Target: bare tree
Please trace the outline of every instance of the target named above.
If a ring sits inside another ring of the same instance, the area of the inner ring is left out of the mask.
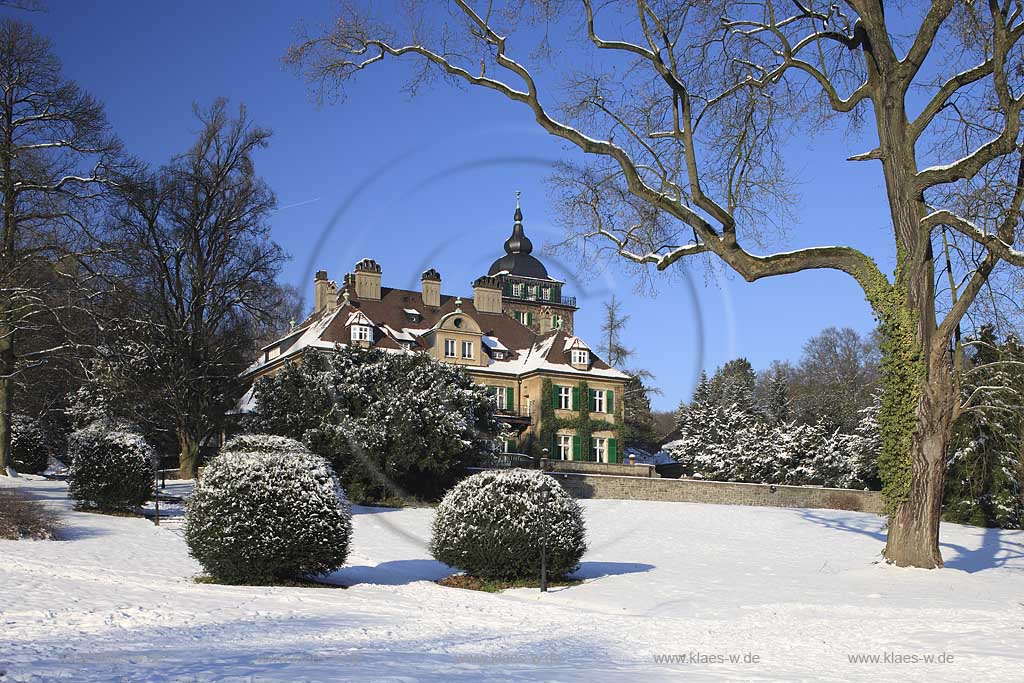
[[[267,218],[275,205],[275,196],[256,172],[252,155],[267,144],[271,131],[251,124],[244,107],[232,118],[225,100],[218,100],[208,109],[194,110],[201,127],[196,144],[165,167],[123,180],[119,185],[121,204],[114,214],[112,231],[131,305],[117,327],[127,353],[108,355],[114,384],[132,385],[175,415],[181,477],[194,477],[201,446],[222,429],[225,412],[233,406],[243,390],[238,378],[251,354],[254,337],[286,307],[285,294],[274,280],[286,255],[269,237]]]
[[[91,222],[104,191],[109,170],[120,154],[119,144],[110,133],[101,104],[61,76],[61,64],[52,51],[50,43],[25,23],[8,19],[0,21],[0,197],[2,201],[2,243],[0,247],[0,473],[5,473],[10,451],[10,415],[16,403],[15,381],[22,373],[52,361],[56,355],[78,349],[80,326],[71,322],[87,312],[88,290],[83,294],[79,286],[88,276],[87,260],[92,251]]]
[[[375,17],[368,7],[345,3],[335,22],[316,35],[304,35],[287,56],[324,95],[343,94],[346,82],[389,57],[418,59],[412,90],[436,73],[466,85],[485,88],[525,107],[540,127],[583,151],[588,162],[568,165],[561,178],[570,231],[592,243],[603,244],[626,259],[665,270],[696,255],[721,262],[749,281],[814,269],[833,269],[850,275],[863,289],[883,334],[882,468],[890,518],[885,558],[899,565],[941,567],[938,534],[947,445],[959,407],[957,355],[950,352],[958,326],[995,269],[1002,265],[1024,266],[1024,252],[1019,247],[1024,178],[1021,131],[1024,84],[1020,44],[1024,31],[1021,4],[1011,1],[961,2],[938,0],[883,7],[882,0],[720,0],[607,2],[451,0],[446,11],[412,1],[393,18]],[[838,119],[865,126],[877,136],[877,146],[850,159],[880,163],[892,220],[894,275],[888,278],[870,256],[848,246],[825,246],[761,253],[772,227],[784,227],[792,207],[793,186],[785,181],[784,143],[793,133]],[[961,263],[945,300],[938,300],[936,259],[943,235],[957,238]],[[594,52],[586,60],[549,59],[542,79],[534,65],[560,46],[551,36],[578,41]],[[521,43],[541,38],[541,51],[513,53],[513,31],[526,28]]]

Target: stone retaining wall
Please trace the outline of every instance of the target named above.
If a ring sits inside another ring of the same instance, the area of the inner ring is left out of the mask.
[[[881,493],[872,491],[707,481],[688,479],[669,479],[582,473],[550,472],[550,476],[556,479],[569,493],[578,498],[641,500],[803,508],[838,509],[882,514],[884,508]]]
[[[578,473],[612,475],[651,478],[660,476],[656,473],[654,465],[638,464],[627,464],[541,459],[541,469],[554,472],[574,472]]]

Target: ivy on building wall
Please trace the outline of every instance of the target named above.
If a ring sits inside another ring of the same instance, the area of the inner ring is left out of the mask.
[[[549,457],[557,459],[557,446],[555,436],[560,429],[573,429],[580,442],[581,457],[587,460],[594,431],[610,430],[615,432],[620,449],[624,443],[624,425],[623,400],[621,394],[616,395],[613,413],[613,421],[609,423],[603,420],[596,421],[591,418],[589,385],[585,380],[580,383],[578,389],[580,397],[578,415],[566,418],[559,418],[555,416],[553,382],[546,377],[542,382],[540,421],[540,430],[533,449],[536,456],[543,456],[543,449],[549,449]],[[621,449],[617,455],[622,459]]]

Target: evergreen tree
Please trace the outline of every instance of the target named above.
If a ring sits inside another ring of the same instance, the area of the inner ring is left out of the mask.
[[[753,412],[754,404],[754,391],[756,383],[756,374],[748,360],[743,357],[726,362],[712,377],[709,384],[709,390],[711,402],[721,406],[735,406],[740,410],[746,412]]]
[[[649,394],[653,391],[645,383],[641,376],[634,375],[629,378],[624,390],[623,420],[625,445],[650,451],[656,448],[657,436]]]
[[[476,385],[461,367],[438,362],[424,354],[395,354],[378,350],[343,347],[334,352],[306,351],[298,362],[288,364],[276,374],[259,379],[255,387],[256,410],[245,421],[250,431],[284,436],[303,441],[313,452],[330,459],[350,496],[357,502],[379,501],[400,495],[435,499],[466,469],[494,450],[494,443],[503,430],[495,417],[495,404],[485,389]]]
[[[758,410],[769,423],[777,425],[790,421],[791,407],[789,379],[790,369],[786,364],[775,361],[770,369],[760,374],[758,378],[755,394]]]
[[[990,527],[1019,528],[1024,520],[1024,492],[1022,486],[1021,444],[1024,439],[1024,347],[1012,336],[999,345],[993,327],[983,327],[978,338],[969,343],[970,356],[967,360],[966,382],[964,389],[966,409],[956,424],[946,485],[944,512],[948,520]]]

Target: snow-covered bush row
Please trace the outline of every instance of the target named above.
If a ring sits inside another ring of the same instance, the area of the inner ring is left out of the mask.
[[[108,510],[125,510],[140,506],[150,499],[153,487],[155,452],[141,435],[117,429],[111,424],[101,422],[73,433],[69,438],[67,454],[70,460],[68,476],[69,496],[84,506]]]
[[[844,434],[819,424],[811,425],[784,423],[775,425],[755,419],[747,412],[732,406],[726,407],[702,405],[688,408],[680,414],[680,439],[665,445],[664,449],[683,466],[688,473],[712,480],[797,485],[814,485],[841,488],[878,488],[876,459],[880,447],[874,407],[865,410],[863,420],[856,434]]]
[[[446,494],[436,511],[430,548],[435,559],[480,578],[495,579],[515,579],[539,577],[542,542],[546,542],[548,571],[554,578],[575,571],[586,549],[585,528],[581,507],[554,479],[536,470],[513,469],[482,472],[463,480]],[[541,505],[543,485],[549,488],[546,510]]]
[[[55,447],[54,438],[40,420],[21,414],[14,414],[12,418],[11,431],[11,465],[18,473],[38,474],[46,470],[50,456],[54,454]]]
[[[185,525],[185,536],[191,553],[213,579],[223,583],[267,584],[276,580],[328,573],[342,566],[348,554],[352,530],[350,505],[332,469],[325,459],[312,453],[299,442],[281,437],[261,435],[246,435],[232,439],[206,466],[189,503]]]

